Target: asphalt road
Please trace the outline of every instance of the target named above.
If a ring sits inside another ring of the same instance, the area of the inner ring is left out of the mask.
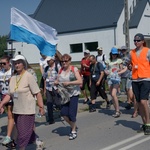
[[[128,110],[124,110],[125,103],[121,102],[120,107],[123,114],[118,118],[114,118],[111,116],[114,111],[113,105],[110,110],[104,108],[100,108],[101,100],[97,104],[97,111],[93,113],[86,111],[81,112],[81,110],[87,110],[87,105],[82,105],[82,100],[80,100],[79,105],[80,113],[78,113],[77,121],[78,129],[78,136],[75,140],[69,141],[68,137],[70,130],[69,126],[65,123],[56,118],[55,124],[47,126],[44,125],[45,121],[45,117],[39,118],[36,119],[36,131],[40,138],[44,141],[46,150],[150,150],[150,136],[145,136],[144,133],[136,133],[139,129],[142,122],[140,115],[136,118],[131,118],[131,115],[134,109]],[[6,117],[1,116],[0,120],[1,132],[1,138],[5,133],[6,125],[7,121]],[[30,145],[26,150],[34,150],[36,146]],[[0,146],[0,150],[6,150],[5,147]],[[123,99],[125,100],[125,96]]]

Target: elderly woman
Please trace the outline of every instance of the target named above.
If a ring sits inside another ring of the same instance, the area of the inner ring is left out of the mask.
[[[39,107],[39,112],[44,115],[44,109],[43,100],[41,95],[40,90],[33,76],[27,71],[26,72],[27,67],[26,58],[21,55],[17,55],[13,60],[12,58],[12,62],[17,73],[13,75],[10,81],[9,87],[9,91],[5,97],[0,104],[0,110],[12,97],[14,103],[13,110],[14,118],[18,134],[18,143],[17,143],[19,150],[25,150],[26,146],[30,143],[35,141],[36,137],[34,130],[35,112],[36,112],[35,108],[36,104],[35,97],[36,95],[38,105]]]
[[[56,84],[60,82],[61,82],[68,91],[69,93],[70,101],[62,106],[61,110],[61,114],[64,118],[67,123],[71,126],[71,132],[69,136],[69,140],[72,140],[76,138],[77,137],[76,124],[76,118],[78,106],[78,102],[80,91],[80,86],[82,83],[82,79],[79,73],[78,68],[71,65],[71,56],[67,54],[64,54],[62,57],[62,69],[60,69],[58,77],[58,82],[56,82]]]

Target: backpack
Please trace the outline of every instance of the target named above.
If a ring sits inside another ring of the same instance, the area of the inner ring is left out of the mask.
[[[58,74],[58,66],[57,68],[58,63],[55,63],[55,70]],[[44,72],[46,73],[48,71],[49,67],[49,65],[45,67]]]
[[[103,54],[102,59],[103,62],[105,62],[105,54]],[[96,61],[98,56],[98,54],[96,57]]]
[[[72,66],[71,65],[71,69],[70,72],[71,70],[70,77],[70,81],[72,81],[76,80],[74,68],[76,67]],[[63,72],[63,68],[62,66],[58,73],[59,74],[61,74],[62,70]]]

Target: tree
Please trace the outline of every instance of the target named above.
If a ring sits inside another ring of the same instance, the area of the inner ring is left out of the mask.
[[[0,56],[1,58],[4,54],[4,50],[8,49],[7,48],[7,36],[0,36]]]

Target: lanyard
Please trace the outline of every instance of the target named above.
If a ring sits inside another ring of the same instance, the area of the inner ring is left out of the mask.
[[[96,62],[93,66],[93,74],[95,74],[95,71],[97,63]]]
[[[24,75],[25,71],[23,71],[23,72],[18,80],[17,79],[17,74],[16,77],[16,83],[14,91],[16,91],[18,88],[23,75]]]

